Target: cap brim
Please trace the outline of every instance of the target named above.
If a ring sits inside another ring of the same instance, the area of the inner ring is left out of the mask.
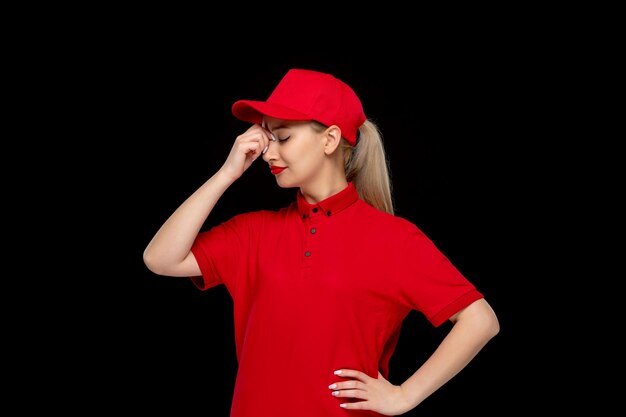
[[[239,100],[233,104],[232,109],[233,115],[240,120],[252,123],[261,123],[264,116],[286,120],[311,120],[310,116],[306,114],[278,104],[261,101]]]

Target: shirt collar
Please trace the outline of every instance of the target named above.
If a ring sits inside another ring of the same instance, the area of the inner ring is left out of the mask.
[[[315,204],[308,203],[300,191],[297,192],[297,206],[301,216],[304,217],[319,211],[327,216],[335,215],[349,206],[359,199],[358,193],[352,182],[349,182],[347,187],[341,191]]]

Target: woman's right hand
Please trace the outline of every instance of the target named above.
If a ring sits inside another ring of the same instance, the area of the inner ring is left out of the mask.
[[[272,137],[270,132],[257,124],[254,124],[245,132],[237,137],[225,162],[220,170],[226,175],[234,181],[240,177],[251,165],[267,148]]]

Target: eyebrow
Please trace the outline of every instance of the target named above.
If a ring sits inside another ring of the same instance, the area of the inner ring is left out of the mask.
[[[270,129],[270,126],[266,124],[265,127],[265,128],[271,132],[275,131],[276,130],[285,129],[290,127],[290,125],[283,124],[275,126],[274,127]]]
[[[298,124],[298,121],[292,121],[291,123],[283,124],[285,123],[275,126],[270,130],[269,124],[268,123],[264,121],[263,124],[263,126],[271,132],[275,130],[283,129],[287,129],[293,127],[294,124]]]

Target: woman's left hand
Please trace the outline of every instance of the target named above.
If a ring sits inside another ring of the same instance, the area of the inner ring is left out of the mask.
[[[379,371],[378,378],[373,378],[362,372],[350,369],[342,369],[335,372],[335,375],[349,379],[339,382],[335,382],[329,386],[332,395],[338,398],[343,398],[356,399],[361,400],[356,402],[344,402],[339,405],[345,409],[352,410],[371,410],[387,416],[395,416],[405,413],[411,409],[411,405],[401,386],[397,386],[392,384],[385,379]]]

